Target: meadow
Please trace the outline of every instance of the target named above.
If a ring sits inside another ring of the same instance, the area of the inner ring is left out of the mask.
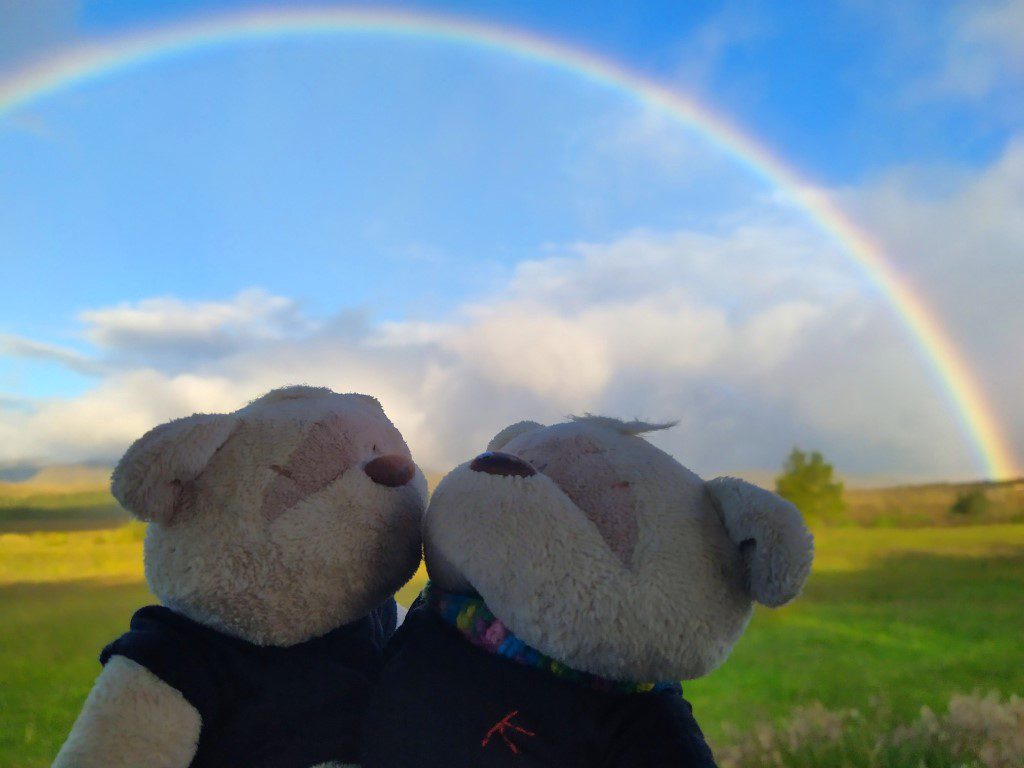
[[[1024,478],[1012,480],[957,483],[937,483],[876,488],[847,488],[844,494],[846,508],[844,519],[847,524],[874,527],[915,527],[943,525],[975,525],[979,523],[1024,523]],[[957,511],[957,502],[966,499],[976,502]]]
[[[815,729],[834,729],[838,718],[847,718],[857,730],[891,727],[918,719],[922,705],[942,714],[955,693],[997,691],[1001,698],[1024,691],[1024,610],[1024,524],[904,529],[839,528],[818,530],[816,567],[800,601],[778,611],[758,610],[748,631],[724,666],[704,679],[687,683],[684,690],[711,742],[727,764],[758,765],[770,762],[762,755],[729,761],[730,750],[757,734],[757,744],[764,744],[766,723],[782,728],[796,715],[797,730],[818,742]],[[104,530],[9,532],[0,535],[0,767],[36,768],[50,764],[99,669],[98,650],[124,629],[133,610],[153,599],[142,581],[141,554],[142,525],[132,524]],[[426,574],[421,572],[398,596],[406,604],[416,594]],[[868,765],[847,758],[827,765]],[[778,764],[827,764],[819,760],[804,763],[788,758]]]

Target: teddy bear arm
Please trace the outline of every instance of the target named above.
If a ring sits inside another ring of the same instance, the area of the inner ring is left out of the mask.
[[[200,713],[188,703],[179,691],[168,685],[138,663],[121,656],[113,656],[107,663],[89,694],[67,740],[54,761],[54,768],[127,768],[144,765],[153,768],[187,768],[196,753],[201,726]]]

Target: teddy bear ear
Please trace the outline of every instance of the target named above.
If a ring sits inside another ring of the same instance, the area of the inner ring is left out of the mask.
[[[531,421],[522,421],[504,428],[496,434],[488,444],[486,450],[491,452],[500,450],[518,436],[544,428],[544,425]]]
[[[751,597],[759,603],[772,607],[784,605],[799,594],[810,571],[813,558],[813,538],[797,508],[777,495],[738,478],[720,477],[706,483],[706,487],[731,539],[740,550],[747,569]]]
[[[153,428],[134,443],[120,460],[112,474],[111,491],[116,500],[141,521],[168,523],[191,505],[191,484],[202,471],[216,452],[228,439],[238,424],[237,416],[221,414],[196,414],[189,417],[178,419]]]

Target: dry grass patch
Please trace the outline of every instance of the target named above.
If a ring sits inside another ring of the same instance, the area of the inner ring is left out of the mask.
[[[946,711],[941,714],[922,706],[919,716],[908,724],[892,725],[892,714],[880,705],[866,715],[855,709],[829,710],[819,703],[796,709],[786,722],[777,727],[761,726],[741,732],[733,729],[717,756],[722,768],[905,768],[1019,768],[1024,765],[1024,700],[1014,694],[1004,700],[995,692],[987,694],[952,695]]]

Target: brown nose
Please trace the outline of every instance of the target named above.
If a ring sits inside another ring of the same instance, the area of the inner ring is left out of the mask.
[[[364,471],[375,483],[389,487],[396,487],[403,486],[411,480],[415,473],[415,466],[411,460],[399,455],[385,455],[374,458],[363,467]]]
[[[526,461],[508,453],[498,452],[485,452],[474,459],[470,465],[470,470],[503,476],[527,477],[535,475],[537,471]]]

